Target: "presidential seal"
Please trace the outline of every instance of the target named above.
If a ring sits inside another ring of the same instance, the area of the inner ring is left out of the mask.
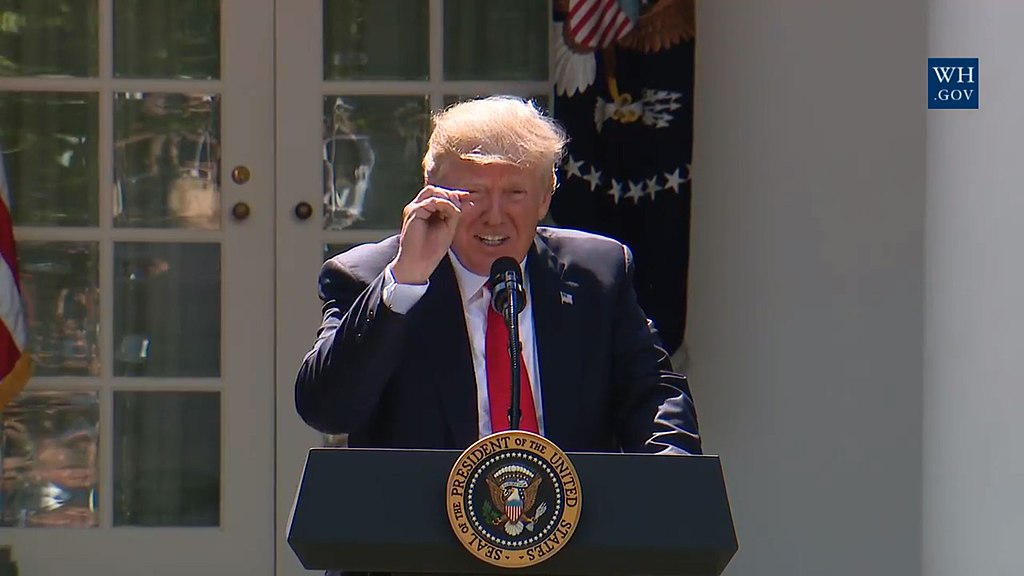
[[[513,568],[532,566],[552,557],[569,541],[579,522],[582,495],[576,471],[564,452],[546,438],[530,432],[512,430],[490,435],[478,441],[463,452],[454,465],[447,482],[447,514],[454,533],[465,548],[476,557],[495,566]]]

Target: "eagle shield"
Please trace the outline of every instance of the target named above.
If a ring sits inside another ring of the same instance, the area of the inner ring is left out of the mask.
[[[505,512],[508,517],[510,522],[517,523],[522,513],[523,507],[523,502],[520,494],[520,490],[516,487],[511,487],[509,490],[509,494],[507,499],[505,502]]]

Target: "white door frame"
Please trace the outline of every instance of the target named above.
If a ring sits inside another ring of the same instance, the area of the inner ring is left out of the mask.
[[[276,38],[276,191],[276,276],[277,280],[276,323],[277,330],[276,361],[276,576],[293,576],[307,574],[286,542],[289,515],[308,448],[320,444],[320,436],[301,421],[295,409],[294,382],[302,358],[311,345],[321,318],[315,283],[321,263],[319,249],[322,208],[320,155],[322,115],[322,97],[319,90],[322,74],[322,9],[320,0],[276,0],[275,34]],[[313,207],[313,216],[302,222],[293,213],[295,205],[303,200]]]

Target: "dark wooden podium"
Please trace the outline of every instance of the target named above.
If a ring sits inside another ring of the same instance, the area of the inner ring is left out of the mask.
[[[712,456],[667,456],[631,454],[568,453],[578,473],[583,494],[582,511],[578,527],[570,542],[555,556],[533,567],[518,569],[498,569],[475,558],[464,549],[450,529],[445,508],[445,482],[459,451],[316,448],[309,451],[289,523],[288,543],[305,568],[353,571],[492,574],[497,573],[577,575],[668,574],[701,576],[720,575],[738,548],[719,458]]]

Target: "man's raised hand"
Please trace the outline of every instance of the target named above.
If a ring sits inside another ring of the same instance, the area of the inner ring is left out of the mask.
[[[427,185],[417,195],[404,209],[399,251],[393,266],[396,283],[405,284],[425,284],[446,253],[452,242],[461,212],[461,205],[468,197],[468,192]]]

